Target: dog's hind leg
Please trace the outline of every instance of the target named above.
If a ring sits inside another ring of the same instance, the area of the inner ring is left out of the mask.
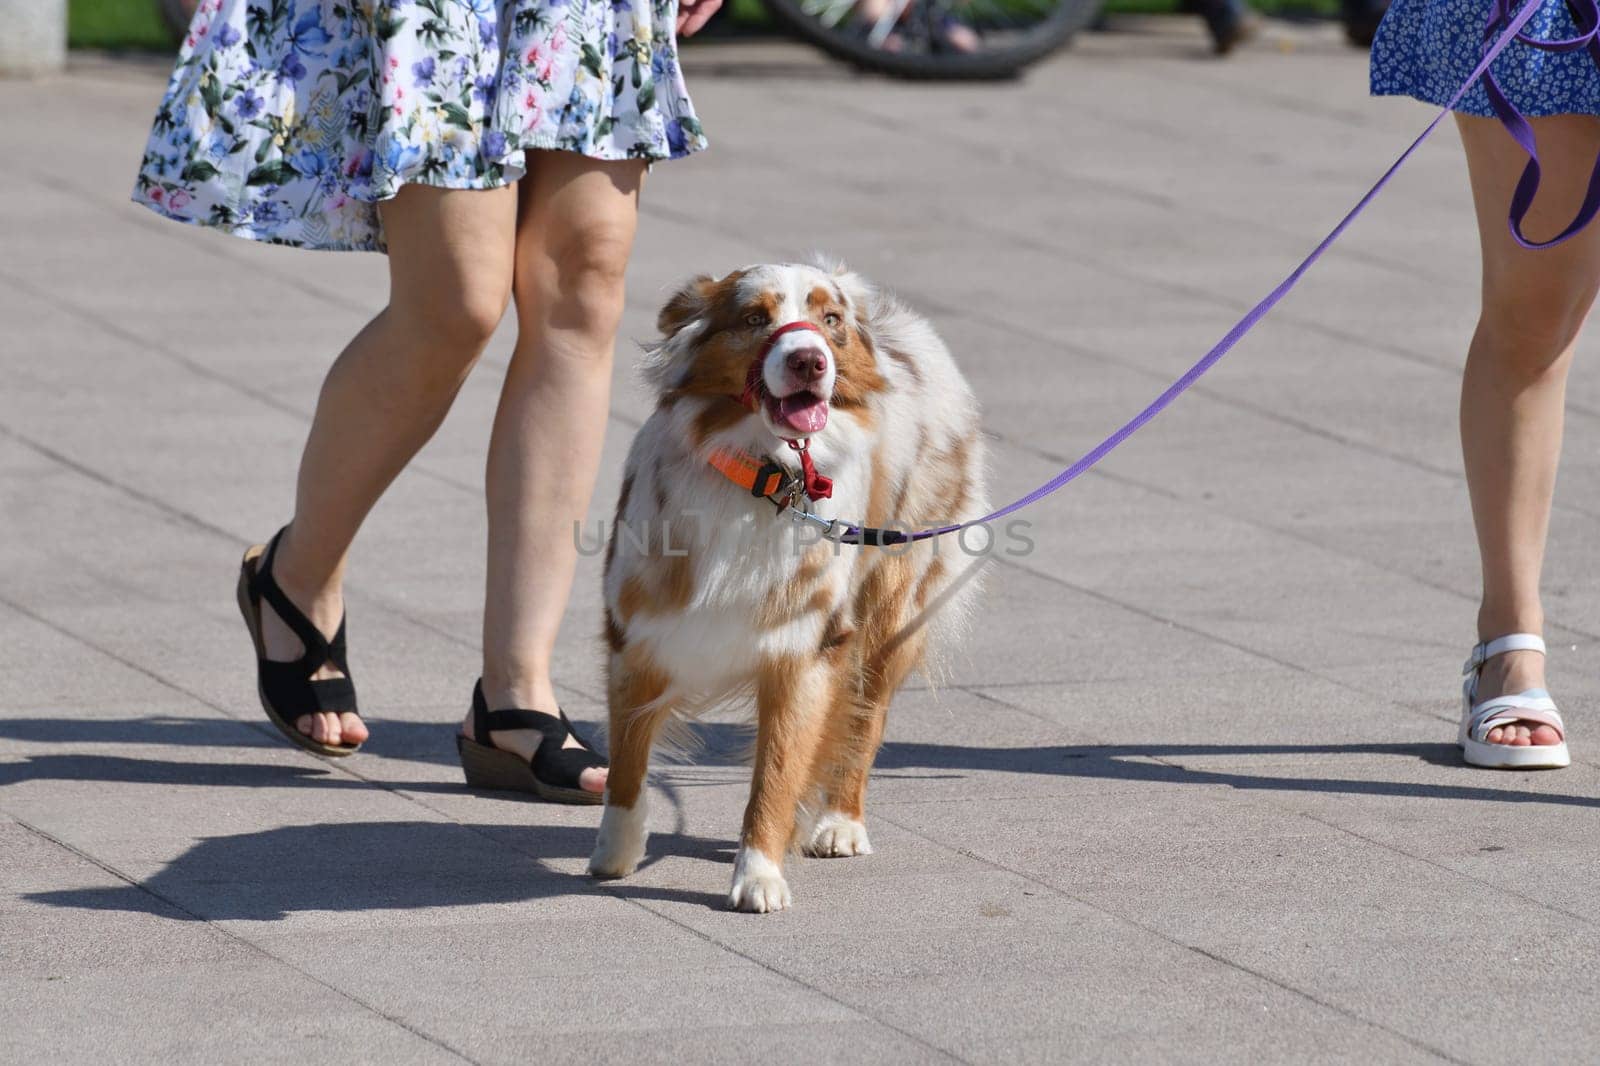
[[[857,692],[844,695],[834,710],[835,722],[830,731],[830,750],[819,760],[811,800],[810,821],[800,829],[800,848],[805,854],[816,857],[846,857],[869,854],[872,850],[864,822],[865,777],[881,741],[887,708],[864,703]]]
[[[782,862],[794,836],[797,806],[810,783],[835,696],[836,671],[828,661],[812,657],[791,657],[764,663],[758,673],[756,698],[758,722],[751,795],[746,810],[729,900],[730,907],[764,913],[789,906],[791,893],[782,873]]]
[[[904,557],[885,560],[869,577],[859,596],[861,628],[853,635],[859,678],[856,689],[836,710],[838,739],[830,756],[820,761],[817,783],[821,803],[802,847],[808,856],[845,857],[872,852],[864,821],[869,772],[882,742],[889,705],[911,670],[921,661],[928,640],[926,627],[908,628],[930,579],[939,580],[938,561],[918,575],[910,559]]]
[[[670,680],[638,648],[630,647],[611,654],[608,665],[608,688],[610,719],[608,746],[611,760],[598,839],[589,863],[589,873],[600,878],[617,878],[632,874],[644,856],[647,833],[645,825],[646,803],[645,781],[651,748],[661,724],[673,710],[662,702]]]

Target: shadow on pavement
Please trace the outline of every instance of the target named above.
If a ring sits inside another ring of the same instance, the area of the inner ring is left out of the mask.
[[[1129,781],[1216,785],[1250,789],[1600,807],[1600,797],[1509,788],[1527,777],[1466,768],[1455,745],[1402,743],[1314,744],[1189,744],[1069,745],[1004,748],[889,742],[881,749],[874,772],[903,772],[897,776],[947,777],[961,771],[987,771]],[[156,760],[92,754],[46,754],[0,765],[0,787],[32,780],[83,780],[148,784],[278,787],[297,785],[341,789],[381,787],[414,792],[457,793],[463,786],[451,782],[379,780],[368,770],[361,778],[339,775],[312,763],[250,764]],[[85,743],[224,746],[288,749],[265,730],[242,729],[236,720],[151,717],[89,721],[67,717],[0,720],[0,738],[35,743]],[[1474,784],[1239,773],[1177,765],[1172,759],[1303,755],[1388,755],[1462,771]],[[456,765],[452,724],[377,720],[364,754],[443,765]],[[697,743],[680,759],[662,758],[657,765],[662,775],[682,766],[722,767],[747,765],[751,731],[745,723],[695,722],[690,730]],[[914,775],[904,771],[937,771]]]
[[[358,790],[385,787],[417,792],[454,793],[462,791],[462,785],[442,782],[383,782],[338,774],[315,763],[298,762],[279,764],[146,759],[94,754],[28,755],[20,761],[0,764],[0,787],[38,780],[91,781],[116,783],[257,788],[290,787],[300,785],[326,789]]]
[[[1455,745],[1404,743],[1272,745],[1220,744],[1165,744],[1050,746],[1019,748],[977,748],[960,746],[889,742],[881,750],[874,770],[906,768],[962,770],[1044,774],[1084,778],[1181,784],[1224,785],[1232,788],[1515,803],[1535,803],[1600,808],[1600,797],[1529,791],[1487,785],[1454,785],[1412,781],[1259,775],[1197,769],[1162,761],[1187,757],[1338,755],[1391,755],[1457,770],[1477,780],[1519,782],[1525,777],[1465,767]]]
[[[242,723],[224,718],[191,718],[158,715],[116,719],[85,719],[64,713],[60,717],[0,718],[0,738],[31,743],[96,743],[249,747],[273,747],[282,745],[263,732],[238,728]]]
[[[594,826],[515,824],[465,825],[452,822],[338,822],[337,804],[320,797],[285,806],[295,815],[329,821],[205,839],[141,884],[33,893],[27,899],[63,908],[127,910],[187,920],[281,920],[296,911],[376,911],[511,903],[574,895],[606,895],[633,900],[653,899],[722,908],[722,895],[624,882],[604,883],[549,868],[545,860],[585,860],[594,843]],[[982,772],[1038,774],[1072,778],[1222,786],[1238,789],[1600,807],[1600,797],[1535,792],[1491,783],[1519,784],[1525,777],[1461,769],[1480,785],[1309,776],[1287,765],[1283,776],[1197,769],[1170,760],[1231,757],[1388,755],[1453,768],[1461,765],[1454,745],[1389,743],[1281,745],[1201,744],[1080,745],[1005,748],[890,742],[881,750],[876,771],[924,771],[917,776],[953,776]],[[351,790],[381,787],[414,792],[459,793],[463,787],[452,782],[388,782],[350,776],[301,761],[278,764],[141,759],[119,755],[39,754],[0,765],[0,787],[39,779],[168,785]],[[110,743],[216,743],[216,723],[151,718],[105,722],[34,719],[0,723],[0,735],[37,742],[99,740]],[[727,864],[735,842],[676,833],[652,833],[647,866],[668,856]],[[692,759],[696,765],[733,766],[746,748],[747,730],[733,724],[711,723],[696,727],[705,747]],[[508,794],[481,793],[519,803],[528,801]],[[416,726],[438,735],[441,726]]]
[[[164,716],[112,719],[83,719],[66,715],[56,718],[28,718],[0,719],[0,738],[33,743],[152,745],[259,748],[285,750],[289,748],[264,715],[258,720]],[[423,722],[371,718],[372,736],[362,749],[365,754],[440,765],[456,765],[458,761],[454,740],[460,722]],[[585,737],[592,736],[597,730],[580,721],[576,724]]]
[[[1517,803],[1522,802],[1600,808],[1600,797],[1541,792],[1504,787],[1525,781],[1525,774],[1501,774],[1464,766],[1457,745],[1416,743],[1307,744],[1299,745],[1203,744],[1069,745],[1002,748],[898,742],[885,742],[872,769],[874,773],[927,779],[958,776],[960,771],[1040,774],[1080,778],[1228,786],[1233,788]],[[1464,777],[1483,784],[1463,785],[1372,779],[1253,774],[1198,769],[1173,763],[1186,758],[1301,756],[1387,755],[1460,771]],[[737,723],[696,723],[692,730],[704,747],[688,752],[687,765],[724,766],[744,763],[750,731]]]
[[[723,895],[621,882],[606,883],[549,869],[539,860],[588,858],[596,834],[592,826],[460,825],[452,822],[342,822],[285,827],[259,832],[206,838],[141,884],[28,893],[26,899],[62,908],[134,911],[187,920],[280,920],[297,911],[360,912],[515,903],[565,896],[610,896],[635,900],[656,899],[722,908]],[[669,855],[731,864],[733,842],[671,833],[651,834],[649,864]]]

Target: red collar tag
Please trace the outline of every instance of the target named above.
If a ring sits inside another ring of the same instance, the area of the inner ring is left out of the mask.
[[[832,496],[833,480],[818,473],[809,452],[809,441],[804,439],[787,441],[789,447],[796,451],[802,469],[803,481],[803,491],[812,502]]]

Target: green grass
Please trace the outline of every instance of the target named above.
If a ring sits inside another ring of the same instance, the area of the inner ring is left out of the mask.
[[[173,46],[173,40],[162,20],[155,0],[68,0],[68,29],[70,46],[78,48],[131,49],[149,49],[170,50]]]
[[[76,48],[171,50],[175,45],[161,18],[155,0],[69,0],[69,43]],[[1253,7],[1265,13],[1295,16],[1334,17],[1338,15],[1338,0],[1249,0]],[[728,10],[724,17],[737,28],[756,29],[765,27],[769,22],[760,0],[727,0]],[[1106,10],[1112,13],[1170,13],[1175,11],[1178,0],[1108,0]]]
[[[724,0],[726,10],[722,16],[741,26],[759,26],[768,23],[768,18],[759,0]]]

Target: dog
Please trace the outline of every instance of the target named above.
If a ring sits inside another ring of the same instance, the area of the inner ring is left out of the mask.
[[[663,725],[753,693],[756,719],[753,777],[728,902],[735,909],[769,913],[792,902],[782,865],[792,847],[814,856],[857,856],[871,851],[863,814],[868,773],[881,743],[889,702],[930,644],[957,626],[972,595],[978,557],[937,538],[870,546],[837,542],[835,519],[909,531],[958,523],[987,513],[983,446],[977,401],[945,345],[925,319],[844,267],[783,263],[694,278],[666,302],[658,317],[661,341],[647,347],[642,374],[658,400],[630,447],[605,560],[604,590],[611,761],[602,822],[588,870],[600,878],[632,874],[645,854],[645,777],[651,749]]]

